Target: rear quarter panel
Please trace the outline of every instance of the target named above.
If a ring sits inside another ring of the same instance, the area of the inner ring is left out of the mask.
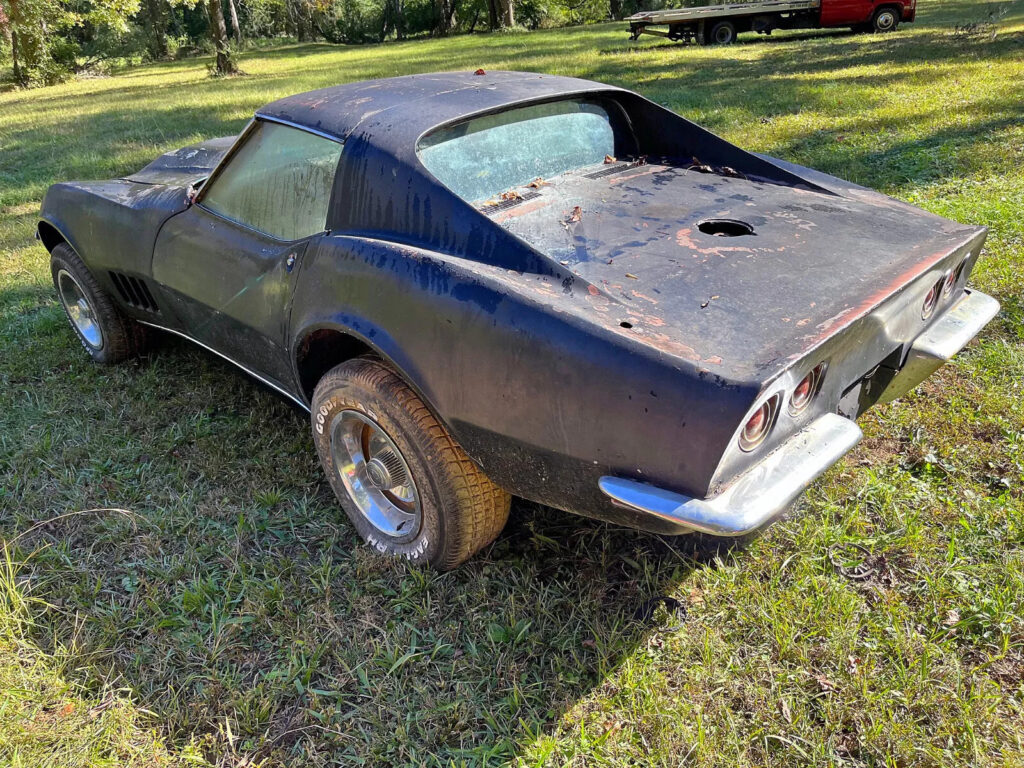
[[[756,385],[728,382],[677,357],[636,342],[618,323],[618,317],[604,317],[591,306],[592,294],[546,276],[525,274],[376,240],[333,235],[306,252],[293,303],[293,350],[313,330],[328,327],[350,332],[366,341],[401,371],[490,477],[517,495],[586,515],[608,505],[597,489],[597,478],[606,473],[646,480],[692,495],[704,495],[724,447],[756,393]]]

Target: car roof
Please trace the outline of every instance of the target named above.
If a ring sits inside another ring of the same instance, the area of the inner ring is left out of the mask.
[[[494,110],[520,103],[588,93],[622,90],[596,82],[575,78],[526,72],[476,70],[471,71],[422,74],[350,83],[294,95],[269,103],[256,112],[256,116],[289,123],[344,141],[357,131],[373,144],[386,145],[388,140],[405,142],[435,127],[475,114]]]

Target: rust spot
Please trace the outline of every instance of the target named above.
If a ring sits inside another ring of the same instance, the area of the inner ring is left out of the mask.
[[[831,335],[836,328],[848,325],[869,312],[888,297],[916,279],[961,246],[955,248],[942,250],[931,255],[909,268],[884,287],[874,293],[856,306],[848,308],[817,326],[818,333],[808,339],[807,348],[811,347]]]
[[[652,304],[657,305],[658,301],[650,297],[635,290],[632,290],[631,293],[634,297],[648,301]]]
[[[599,295],[599,291],[597,287],[593,285],[589,285],[588,288],[588,292],[589,292],[591,296],[595,296]]]
[[[550,205],[551,201],[540,199],[530,201],[521,205],[506,209],[494,216],[493,219],[496,223],[501,223],[516,217],[542,209]]]
[[[682,228],[676,232],[676,241],[678,246],[695,251],[697,253],[707,255],[717,255],[724,258],[723,254],[732,252],[743,253],[754,256],[756,252],[751,248],[740,246],[721,246],[717,247],[703,248],[694,241],[692,237],[693,232],[691,228]]]
[[[647,166],[644,170],[627,175],[618,175],[609,181],[609,186],[613,186],[623,182],[628,181],[643,176],[658,172],[661,169],[657,166]]]

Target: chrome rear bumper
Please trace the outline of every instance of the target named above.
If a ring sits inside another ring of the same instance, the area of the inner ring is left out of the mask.
[[[879,404],[889,402],[907,393],[927,378],[969,343],[998,312],[1001,306],[997,300],[981,292],[968,290],[958,302],[945,312],[943,316],[914,341],[901,369],[878,399]]]
[[[752,467],[740,474],[719,495],[706,499],[693,498],[629,479],[606,476],[600,478],[599,487],[612,503],[675,524],[680,532],[694,531],[723,536],[739,536],[761,528],[785,510],[813,482],[859,442],[863,434],[854,421],[830,412],[822,416],[794,435]],[[903,367],[883,393],[881,402],[894,399],[911,390],[964,347],[999,311],[999,302],[975,290],[968,293],[913,342]]]
[[[631,480],[607,476],[600,478],[599,486],[614,504],[652,515],[678,525],[679,532],[696,531],[722,536],[739,536],[762,527],[787,508],[808,486],[859,442],[863,433],[855,423],[837,414],[825,414],[793,436],[758,463],[740,475],[721,493],[709,499],[696,499]]]

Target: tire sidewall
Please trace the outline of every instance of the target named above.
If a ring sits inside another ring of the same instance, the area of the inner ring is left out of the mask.
[[[711,33],[711,42],[716,45],[728,45],[734,43],[736,39],[736,31],[734,26],[728,22],[722,22],[716,24]],[[719,40],[720,33],[726,30],[729,32],[727,39]]]
[[[94,279],[74,252],[66,244],[60,244],[53,249],[50,262],[52,279],[58,295],[58,300],[75,335],[86,351],[95,361],[103,363],[109,362],[113,359],[112,346],[115,342],[114,334],[116,333],[109,310],[109,302],[103,296],[98,295]],[[103,345],[98,349],[89,344],[73,321],[61,295],[57,277],[62,270],[71,275],[88,300],[102,335]]]
[[[318,455],[329,482],[348,517],[364,540],[380,553],[400,557],[414,564],[425,565],[443,559],[446,534],[443,510],[452,492],[431,469],[421,437],[403,412],[354,380],[332,381],[330,386],[315,393],[311,411],[312,432]],[[401,539],[393,538],[382,533],[366,519],[350,496],[347,489],[335,470],[330,435],[333,422],[345,410],[356,410],[378,424],[400,450],[411,472],[421,508],[421,525],[415,536]]]
[[[889,32],[896,29],[898,22],[895,11],[890,8],[883,8],[878,11],[875,16],[873,22],[874,29],[879,32]],[[892,20],[884,26],[879,23],[887,17]]]

